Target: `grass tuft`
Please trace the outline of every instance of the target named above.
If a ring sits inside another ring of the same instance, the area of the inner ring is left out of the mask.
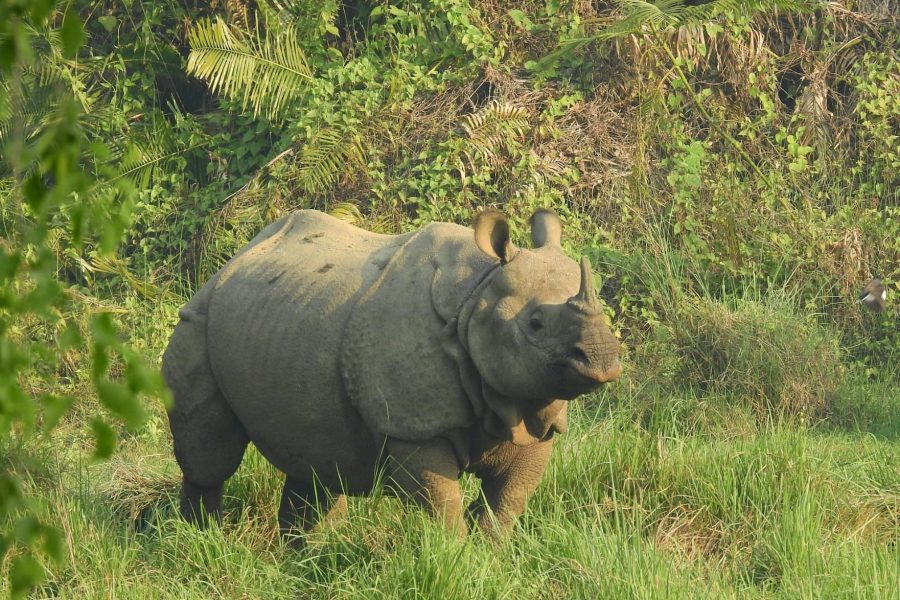
[[[799,316],[788,301],[767,297],[762,300],[738,300],[730,305],[713,299],[698,298],[685,302],[675,314],[672,323],[672,348],[678,361],[675,378],[679,387],[696,390],[700,395],[716,395],[740,400],[751,405],[758,415],[765,418],[801,417],[812,418],[821,414],[829,393],[836,389],[843,370],[838,341],[832,334],[810,319]]]

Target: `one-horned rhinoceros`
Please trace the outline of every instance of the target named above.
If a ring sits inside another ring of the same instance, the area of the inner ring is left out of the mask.
[[[311,501],[326,502],[333,513],[347,504],[342,494],[366,494],[383,474],[390,488],[418,501],[460,535],[467,530],[458,480],[464,471],[481,478],[482,492],[468,513],[481,526],[496,534],[509,528],[538,484],[547,463],[555,434],[566,431],[566,403],[619,375],[618,342],[606,325],[586,258],[580,266],[562,252],[560,220],[550,211],[539,211],[531,218],[532,251],[512,245],[507,222],[501,213],[489,209],[479,215],[472,230],[454,224],[432,223],[413,233],[393,236],[370,233],[315,211],[297,211],[268,226],[213,277],[183,309],[163,359],[163,374],[175,397],[169,416],[175,454],[183,473],[182,514],[191,521],[219,513],[223,482],[236,471],[249,441],[286,476],[279,515],[282,531],[311,524]]]

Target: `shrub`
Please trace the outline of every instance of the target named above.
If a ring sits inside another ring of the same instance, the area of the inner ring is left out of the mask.
[[[824,407],[827,394],[836,387],[841,371],[839,347],[836,337],[816,323],[799,316],[788,301],[769,298],[762,300],[739,300],[732,307],[716,300],[697,298],[684,302],[673,315],[670,340],[677,362],[674,372],[675,384],[694,389],[705,394],[714,394],[750,403],[760,417],[813,417]]]

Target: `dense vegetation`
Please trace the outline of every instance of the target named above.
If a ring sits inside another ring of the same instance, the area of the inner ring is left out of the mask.
[[[885,0],[539,1],[446,0],[390,2],[286,0],[0,0],[0,536],[0,595],[32,589],[37,597],[415,597],[432,598],[759,597],[896,598],[900,564],[900,311],[865,312],[855,297],[868,278],[880,275],[892,300],[900,295],[900,11]],[[280,477],[254,453],[228,486],[224,526],[200,532],[176,519],[178,470],[172,459],[157,364],[182,302],[267,222],[295,208],[319,208],[368,229],[399,233],[436,219],[466,223],[486,204],[511,214],[519,237],[532,210],[549,206],[562,215],[568,252],[589,255],[602,281],[602,294],[627,353],[624,379],[579,404],[542,487],[512,540],[495,546],[478,536],[460,543],[389,498],[352,501],[350,519],[315,533],[300,551],[280,544],[273,517]]]

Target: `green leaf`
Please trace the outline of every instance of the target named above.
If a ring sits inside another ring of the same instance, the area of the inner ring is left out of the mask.
[[[98,417],[91,420],[91,428],[93,432],[95,440],[95,450],[94,454],[95,458],[107,458],[113,454],[116,446],[116,436],[114,431],[111,427]]]
[[[41,564],[31,554],[21,554],[12,559],[9,571],[10,590],[12,598],[20,598],[24,596],[44,579],[46,575],[45,571]]]
[[[127,357],[126,368],[126,378],[129,390],[134,394],[142,392],[147,392],[152,393],[160,391],[163,387],[162,380],[159,372],[149,369],[144,365],[139,356],[136,355]]]
[[[91,350],[91,371],[92,379],[97,380],[105,374],[109,366],[109,359],[107,350],[107,346],[97,343],[93,343]]]
[[[15,478],[6,473],[0,472],[0,517],[5,517],[21,506],[23,499],[20,482]]]
[[[704,24],[707,35],[711,38],[715,38],[718,33],[722,33],[724,30],[724,28],[718,24],[714,22],[708,22]]]
[[[2,412],[11,417],[19,421],[26,435],[30,434],[33,430],[36,418],[36,408],[31,398],[27,395],[16,385],[6,390],[5,399],[2,406]]]
[[[136,428],[143,424],[145,417],[145,413],[138,398],[126,385],[104,379],[97,382],[96,387],[101,403],[115,414],[125,420],[129,427]]]
[[[84,341],[81,334],[80,329],[76,323],[69,321],[58,337],[58,343],[60,351],[64,351],[81,346]]]
[[[14,251],[7,253],[4,248],[0,248],[0,284],[4,284],[14,276],[21,263],[21,253]]]
[[[98,20],[100,23],[108,33],[112,33],[116,29],[118,25],[118,20],[115,16],[109,15],[99,16]]]
[[[59,531],[51,527],[44,526],[43,531],[44,537],[43,550],[55,563],[60,564],[64,561],[65,557],[64,551],[65,547],[62,536]]]
[[[520,10],[516,9],[512,9],[507,12],[516,26],[526,31],[530,31],[534,25],[527,15],[527,14]]]
[[[46,198],[46,189],[42,180],[41,174],[36,172],[29,177],[24,186],[24,195],[27,204],[35,214],[41,214],[44,206],[44,202]]]
[[[41,525],[37,518],[31,515],[28,515],[18,519],[15,523],[13,530],[16,541],[30,546],[33,541],[40,533],[41,529]]]
[[[61,418],[71,407],[75,399],[70,396],[56,396],[48,393],[41,398],[41,402],[43,406],[43,430],[47,432],[51,431],[58,423]]]
[[[55,0],[30,0],[29,10],[32,21],[36,23],[40,23],[45,20],[48,16],[55,3]]]
[[[94,341],[105,346],[113,346],[118,343],[117,332],[111,313],[105,312],[92,316],[90,327]]]
[[[16,46],[14,36],[8,36],[4,37],[0,37],[0,66],[6,74],[8,72],[16,61]]]
[[[66,11],[61,28],[59,32],[64,54],[69,57],[74,57],[84,41],[85,36],[83,27],[81,21],[73,7]]]
[[[83,203],[79,203],[72,208],[69,215],[72,244],[75,249],[80,249],[82,244],[85,232],[87,228],[87,214]]]

